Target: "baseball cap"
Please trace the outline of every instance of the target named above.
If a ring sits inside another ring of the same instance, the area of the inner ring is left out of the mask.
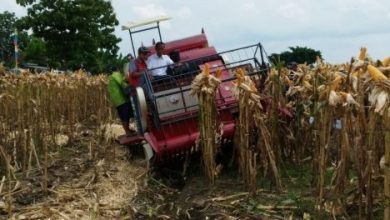
[[[142,46],[138,48],[138,53],[149,53],[149,51],[147,47],[143,46]]]
[[[130,57],[133,58],[133,55],[130,53],[129,52],[126,56],[126,57]]]

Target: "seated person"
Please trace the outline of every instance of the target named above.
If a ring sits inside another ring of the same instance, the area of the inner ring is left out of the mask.
[[[171,59],[175,64],[180,62],[180,51],[177,49],[172,50],[169,54],[169,56]]]
[[[167,74],[172,76],[184,74],[189,75],[193,69],[191,69],[191,63],[185,62],[180,62],[180,52],[178,49],[174,49],[176,50],[172,50],[169,54],[170,59],[171,58],[174,63],[174,66],[169,66],[167,70]],[[199,71],[196,68],[195,66],[195,71]]]
[[[168,66],[166,73],[167,71],[167,75],[174,75],[181,74],[177,71],[181,65],[179,65],[180,61],[180,51],[177,49],[173,50],[169,53],[169,56],[174,63],[176,67]]]
[[[156,53],[150,56],[149,57],[147,61],[147,66],[150,71],[149,73],[151,77],[151,79],[155,79],[162,78],[166,76],[167,76],[167,69],[168,65],[171,65],[175,63],[172,60],[168,55],[164,55],[163,52],[165,48],[165,44],[162,42],[156,42],[155,47]]]

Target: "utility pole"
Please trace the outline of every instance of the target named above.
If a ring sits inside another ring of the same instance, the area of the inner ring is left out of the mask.
[[[18,69],[18,62],[19,52],[18,39],[18,35],[17,30],[15,27],[14,35],[13,44],[14,42],[15,58],[15,70],[17,73]]]

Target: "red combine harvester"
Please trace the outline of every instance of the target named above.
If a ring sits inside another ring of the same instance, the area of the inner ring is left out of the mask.
[[[152,157],[156,163],[172,158],[183,157],[187,154],[198,151],[197,141],[199,137],[198,122],[198,101],[196,96],[190,95],[191,83],[195,76],[200,73],[204,65],[208,64],[212,75],[217,69],[222,69],[222,74],[220,78],[222,82],[217,92],[215,101],[217,105],[219,121],[223,126],[222,141],[229,142],[233,139],[235,127],[235,116],[238,104],[232,93],[232,82],[235,78],[234,70],[238,68],[245,68],[248,74],[258,81],[267,73],[268,64],[264,60],[264,49],[260,43],[218,53],[215,48],[209,45],[206,35],[202,32],[201,34],[165,43],[165,54],[169,54],[176,64],[167,68],[168,76],[162,79],[154,80],[144,77],[144,86],[136,88],[136,96],[132,97],[138,132],[137,136],[119,138],[119,143],[125,145],[142,144],[148,162]],[[133,34],[152,29],[157,29],[162,42],[159,23],[170,18],[160,17],[132,23],[121,28],[129,31],[134,55],[136,51],[133,43]],[[144,28],[144,25],[158,24],[156,26]],[[154,52],[153,45],[149,49]],[[134,30],[140,27],[144,29]]]

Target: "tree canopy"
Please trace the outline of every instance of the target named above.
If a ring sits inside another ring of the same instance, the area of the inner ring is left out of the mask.
[[[16,26],[16,23],[18,19],[15,15],[16,14],[6,11],[0,14],[0,62],[3,62],[7,66],[15,66],[15,57],[14,36]],[[23,51],[28,43],[28,37],[27,33],[22,31],[18,31],[18,43],[19,51]],[[23,57],[19,54],[18,61],[21,62]]]
[[[16,21],[15,13],[11,13],[7,11],[3,12],[5,13],[0,13],[0,62],[2,62],[7,63],[12,62],[14,53],[14,48],[12,36],[14,32],[14,25]]]
[[[27,46],[24,50],[23,52],[24,58],[24,60],[35,63],[41,66],[43,66],[47,65],[47,60],[48,60],[46,48],[46,42],[39,38],[33,37],[32,36]]]
[[[119,49],[117,43],[121,40],[114,35],[114,27],[119,24],[110,1],[106,0],[74,0],[70,1],[56,0],[17,0],[17,3],[27,8],[27,15],[19,20],[18,27],[27,30],[31,28],[33,34],[36,38],[41,39],[45,42],[48,62],[51,67],[55,67],[69,69],[85,68],[90,71],[95,73],[108,70],[110,66],[118,64],[117,53]]]
[[[285,51],[279,54],[275,53],[271,54],[269,57],[270,61],[274,63],[280,61],[285,63],[286,64],[293,62],[302,63],[313,64],[316,60],[317,55],[321,58],[322,58],[321,52],[307,47],[301,47],[297,46],[295,47],[289,47],[290,51]]]

